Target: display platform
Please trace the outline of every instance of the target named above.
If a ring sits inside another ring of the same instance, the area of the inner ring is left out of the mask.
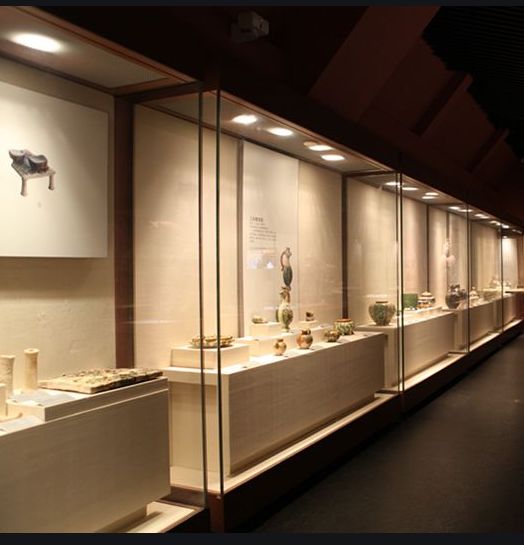
[[[458,348],[462,350],[467,348],[468,343],[468,312],[469,314],[469,343],[474,343],[487,336],[492,334],[497,327],[497,310],[497,306],[501,300],[493,300],[491,301],[482,301],[468,309],[457,309],[448,311],[456,315],[455,334],[455,341]]]
[[[456,318],[451,312],[442,312],[434,315],[426,313],[416,321],[412,318],[409,322],[404,324],[404,377],[408,378],[429,366],[447,357],[448,353],[454,350],[454,331]],[[385,334],[387,338],[385,346],[385,381],[386,387],[395,387],[399,380],[398,362],[399,354],[399,338],[400,330],[397,324],[392,323],[386,326],[380,326],[372,324],[357,327],[358,331],[380,332]]]
[[[284,356],[269,355],[251,358],[242,364],[227,367],[221,374],[224,459],[225,474],[232,474],[328,422],[373,400],[375,393],[384,387],[384,335],[377,333],[360,333],[345,337],[337,343],[317,343],[307,350],[295,349],[287,351]],[[185,368],[169,367],[163,370],[170,382],[171,444],[177,447],[172,449],[171,465],[197,469],[201,459],[194,449],[200,442],[187,439],[200,430],[201,414],[201,401],[198,370]],[[217,408],[217,371],[207,369],[205,373],[206,397],[208,466],[214,472],[219,466]]]
[[[171,366],[181,367],[200,368],[200,349],[187,346],[182,346],[171,349]],[[249,346],[241,343],[235,343],[233,346],[220,348],[220,360],[222,368],[241,363],[249,359]],[[218,366],[218,349],[214,348],[205,348],[203,351],[203,364],[205,369],[216,369]]]
[[[62,403],[48,407],[35,407],[30,400],[17,404],[17,408],[32,413],[4,424],[9,429],[0,434],[0,527],[3,532],[94,532],[106,529],[144,510],[148,504],[169,493],[168,394],[167,379],[159,379],[93,395],[73,394],[74,400],[64,399]],[[43,418],[34,415],[39,412]],[[55,409],[54,414],[47,409]]]

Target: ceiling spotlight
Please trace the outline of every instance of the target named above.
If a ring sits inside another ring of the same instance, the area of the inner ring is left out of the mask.
[[[304,144],[307,148],[313,151],[319,151],[317,152],[328,151],[335,149],[328,145],[310,141],[308,141],[304,142]]]
[[[427,200],[437,199],[436,198],[436,196],[432,195],[425,194],[427,195],[422,196],[422,199]]]
[[[457,211],[461,211],[461,207],[459,206],[449,206],[448,208],[451,210]]]
[[[391,182],[386,182],[385,185],[388,186],[392,186],[397,187],[401,184],[399,182],[395,181],[389,181]]]
[[[256,122],[258,118],[254,115],[250,114],[242,114],[233,118],[232,121],[239,124],[246,125],[250,125]]]
[[[403,186],[402,189],[404,191],[418,191],[418,188],[410,186]]]
[[[436,197],[439,196],[439,193],[435,192],[426,192],[425,195],[428,196]]]
[[[505,224],[502,224],[502,228],[507,229],[509,228],[509,226]]]
[[[333,162],[340,161],[341,161],[345,159],[344,156],[343,156],[339,154],[323,154],[325,155],[321,155],[321,158],[327,161]]]
[[[294,133],[290,129],[278,127],[275,127],[268,129],[268,132],[274,135],[282,137],[287,137],[292,135]]]
[[[43,35],[31,33],[19,33],[21,34],[16,34],[12,37],[12,41],[20,45],[44,52],[54,53],[62,49],[60,42],[49,37]]]
[[[480,219],[489,219],[489,216],[486,215],[481,213],[476,213],[475,216],[476,217]]]

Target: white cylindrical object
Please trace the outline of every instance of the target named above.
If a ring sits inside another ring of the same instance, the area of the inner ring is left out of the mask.
[[[11,355],[0,355],[0,383],[5,384],[6,396],[9,397],[13,394],[13,370],[14,366],[15,356]]]
[[[30,348],[25,350],[24,349],[25,358],[24,381],[22,389],[23,391],[38,390],[38,359],[39,349]]]
[[[6,387],[4,383],[0,384],[0,418],[5,416],[7,412],[6,401]]]

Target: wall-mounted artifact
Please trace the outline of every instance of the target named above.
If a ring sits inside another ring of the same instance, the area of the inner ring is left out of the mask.
[[[396,307],[394,303],[390,303],[386,300],[379,300],[369,306],[369,313],[376,325],[383,326],[388,326],[396,311]]]
[[[273,346],[274,350],[274,354],[278,356],[284,354],[287,348],[287,346],[283,338],[278,338],[275,342]]]
[[[256,314],[252,316],[252,323],[255,324],[263,324],[267,323],[267,320],[261,316]]]
[[[445,299],[446,304],[449,309],[456,309],[465,305],[467,301],[467,292],[464,288],[460,288],[460,284],[451,284],[446,294]]]
[[[315,321],[315,317],[314,313],[310,311],[306,311],[305,316],[305,320],[308,321]]]
[[[293,273],[290,261],[290,258],[292,255],[290,248],[286,247],[284,251],[281,254],[280,259],[281,269],[283,276],[283,281],[285,286],[291,290],[291,284],[293,277]]]
[[[350,318],[342,318],[334,321],[334,329],[338,331],[342,336],[350,335],[354,334],[354,321]]]
[[[417,304],[417,308],[420,309],[430,308],[434,306],[436,301],[435,297],[429,291],[425,291],[419,296]]]
[[[402,300],[403,310],[415,310],[417,309],[418,299],[418,293],[403,293],[402,296]]]
[[[6,396],[9,398],[13,393],[13,372],[14,368],[15,356],[13,355],[0,355],[0,383],[4,383],[6,390]]]
[[[277,310],[276,317],[278,322],[280,322],[284,331],[289,331],[290,327],[289,327],[293,319],[293,312],[292,308],[290,304],[290,288],[287,286],[283,286],[280,292],[281,301]]]
[[[223,348],[232,346],[234,341],[234,336],[226,336],[222,335],[219,342],[216,335],[212,335],[210,336],[196,336],[191,339],[190,343],[191,347],[196,348],[216,348],[220,347]]]
[[[157,369],[129,368],[111,368],[109,369],[95,369],[85,370],[70,374],[65,374],[59,377],[40,382],[40,387],[52,389],[70,391],[89,394],[110,390],[154,379],[162,376],[162,371]]]
[[[333,329],[325,332],[325,337],[327,342],[337,342],[341,335],[339,330],[335,329]]]
[[[304,349],[309,349],[313,342],[313,338],[311,334],[311,330],[307,329],[303,329],[299,335],[297,337],[296,341],[299,348]]]
[[[30,391],[38,389],[38,358],[39,350],[35,348],[31,348],[24,350],[25,359],[24,370],[24,381],[22,387],[22,391]]]
[[[12,167],[20,177],[22,182],[21,193],[22,196],[27,196],[27,180],[35,178],[49,177],[48,190],[55,190],[54,181],[55,171],[48,166],[48,161],[46,155],[37,155],[26,149],[22,150],[10,149],[9,154],[12,160]]]

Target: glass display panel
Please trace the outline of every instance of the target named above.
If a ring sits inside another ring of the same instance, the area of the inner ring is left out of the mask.
[[[188,116],[183,119],[151,102],[136,106],[134,112],[134,219],[135,353],[137,365],[162,369],[169,382],[170,417],[169,421],[171,500],[205,506],[206,464],[204,406],[211,394],[205,386],[203,368],[210,363],[200,340],[201,335],[209,335],[216,330],[215,313],[203,311],[205,304],[213,310],[216,290],[214,280],[203,272],[213,270],[213,235],[202,219],[214,210],[212,195],[215,180],[214,165],[214,131],[204,128],[201,122],[203,104],[200,93],[180,87],[180,93],[170,100],[175,103],[179,100],[184,103]]]
[[[473,349],[494,337],[501,331],[503,322],[503,305],[502,298],[503,294],[502,275],[502,222],[484,211],[472,209],[470,216],[470,283],[480,297],[472,307],[470,315],[470,349]]]
[[[502,223],[502,266],[503,300],[503,326],[506,330],[522,318],[522,310],[524,299],[524,284],[522,280],[523,238],[521,229],[513,225],[506,223]]]
[[[404,175],[402,186],[402,318],[404,326],[403,365],[405,384],[408,388],[431,374],[456,361],[468,350],[469,304],[468,294],[474,298],[474,292],[470,292],[468,280],[468,220],[471,210],[466,204]]]
[[[304,130],[266,113],[217,94],[217,117],[205,120],[218,131],[215,200],[219,217],[208,215],[205,220],[214,224],[217,258],[215,277],[219,291],[216,309],[220,319],[216,327],[223,338],[216,369],[205,372],[216,376],[217,403],[213,413],[218,416],[215,442],[208,441],[209,491],[223,493],[257,475],[261,470],[314,443],[359,411],[369,410],[391,396],[385,392],[385,335],[356,330],[357,323],[348,304],[347,273],[349,249],[348,241],[347,170],[357,169],[361,172],[385,172],[384,168]],[[393,371],[392,392],[398,393],[398,369]],[[395,285],[396,265],[394,260],[391,282]],[[221,477],[216,483],[215,472]],[[397,293],[392,287],[394,301]]]

